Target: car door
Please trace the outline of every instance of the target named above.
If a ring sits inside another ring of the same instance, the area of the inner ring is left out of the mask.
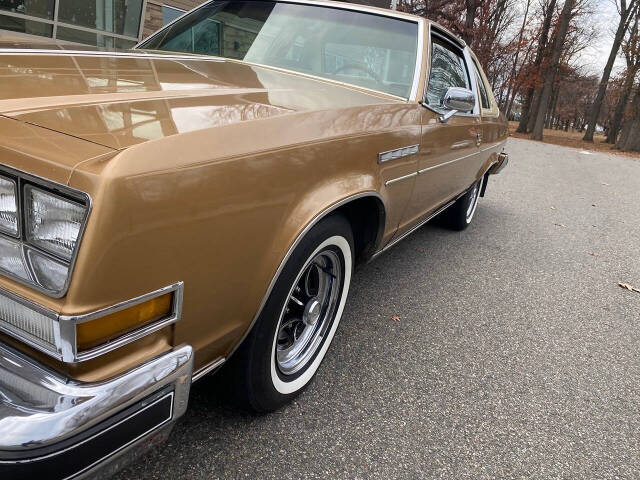
[[[423,222],[440,207],[472,185],[480,167],[479,150],[478,144],[482,135],[477,97],[477,85],[471,74],[469,52],[461,45],[444,35],[431,31],[430,49],[431,53],[429,75],[423,102],[421,139],[418,161],[418,174],[416,178],[412,198],[406,212],[406,224],[415,226]],[[461,87],[473,91],[476,96],[476,105],[473,111],[456,113],[448,119],[443,119],[442,115],[447,112],[441,106],[442,99],[449,87]]]
[[[507,127],[501,116],[498,106],[482,68],[476,57],[470,51],[472,59],[472,69],[478,85],[478,97],[481,109],[481,140],[479,146],[481,159],[484,165],[489,165],[497,161],[497,156],[501,149],[504,143],[504,138],[507,133]]]

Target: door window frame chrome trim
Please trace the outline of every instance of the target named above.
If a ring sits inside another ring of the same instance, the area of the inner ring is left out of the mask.
[[[439,115],[445,114],[449,111],[445,109],[440,109],[426,102],[426,97],[429,85],[429,78],[431,71],[431,60],[433,55],[432,40],[434,37],[444,42],[461,51],[465,64],[466,71],[475,100],[473,112],[457,112],[452,116],[479,118],[481,113],[478,95],[478,88],[469,66],[473,60],[468,47],[465,42],[459,39],[454,35],[442,27],[431,22],[429,25],[428,35],[429,49],[429,56],[427,60],[425,71],[425,80],[421,104],[426,108]]]

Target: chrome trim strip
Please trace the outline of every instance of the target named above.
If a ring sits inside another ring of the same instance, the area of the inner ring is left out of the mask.
[[[65,480],[73,478],[92,468],[99,463],[110,457],[146,435],[170,421],[173,417],[174,391],[162,396],[128,416],[111,425],[103,430],[101,430],[77,443],[71,445],[65,448],[42,456],[17,460],[0,460],[0,464],[5,463],[5,464],[12,463],[26,464],[41,460],[58,455],[77,447],[95,438],[129,420],[168,397],[171,396],[171,404],[170,413],[168,417],[160,423],[136,438],[88,466],[66,478]]]
[[[61,298],[67,293],[73,274],[75,264],[84,233],[86,229],[93,205],[91,196],[87,193],[68,186],[0,163],[0,171],[18,179],[18,215],[21,217],[26,214],[24,206],[24,181],[29,182],[52,193],[60,194],[82,204],[86,207],[86,212],[78,234],[76,245],[70,261],[58,258],[54,255],[28,243],[20,230],[18,239],[24,245],[48,256],[52,256],[61,260],[68,266],[68,274],[63,288],[58,292],[54,292],[41,286],[34,281],[29,282],[3,269],[0,274],[53,298]],[[15,239],[16,237],[6,235],[7,238]]]
[[[418,98],[418,88],[421,76],[422,70],[422,65],[424,58],[425,53],[424,50],[424,19],[419,19],[418,35],[417,56],[415,69],[413,82],[409,100],[412,101],[416,101]]]
[[[80,50],[66,50],[62,49],[58,50],[46,49],[22,49],[0,48],[0,55],[23,55],[27,54],[46,55],[69,55],[87,57],[99,56],[132,58],[143,59],[160,59],[183,60],[189,60],[221,62],[226,60],[218,57],[199,55],[188,55],[148,53],[122,51],[102,51]]]
[[[472,157],[479,154],[481,152],[477,151],[476,152],[457,158],[440,164],[424,168],[418,171],[417,174],[422,174],[428,171],[444,166],[457,162],[464,159]]]
[[[372,259],[376,258],[381,254],[398,243],[405,238],[428,222],[435,217],[445,210],[455,202],[461,196],[467,191],[458,196],[454,199],[450,201],[438,209],[432,214],[430,215],[403,234],[396,239],[392,241],[388,244],[381,250],[377,252],[373,255]]]
[[[385,186],[388,186],[403,180],[408,179],[414,177],[418,175],[418,172],[412,172],[412,173],[405,175],[389,180],[385,182]]]
[[[377,198],[383,205],[385,213],[387,209],[383,198],[377,191],[368,191],[352,195],[337,202],[331,205],[316,215],[312,219],[302,230],[295,239],[286,252],[271,280],[256,312],[247,330],[240,340],[239,340],[226,357],[227,361],[239,347],[252,329],[269,297],[281,272],[291,255],[302,239],[318,222],[337,209],[346,204],[359,198],[372,197]],[[383,221],[376,241],[380,242],[385,226]]]
[[[405,157],[417,154],[419,151],[419,144],[414,144],[416,145],[412,145],[378,153],[378,163],[385,163],[385,162]]]
[[[198,380],[219,367],[226,362],[226,358],[222,357],[215,360],[209,364],[202,367],[192,374],[192,383]]]

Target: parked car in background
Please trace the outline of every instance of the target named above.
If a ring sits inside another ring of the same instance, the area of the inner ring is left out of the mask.
[[[489,179],[506,165],[507,126],[474,53],[456,36],[423,18],[364,6],[318,1],[236,1],[208,2],[164,28],[130,51],[113,52],[11,44],[0,45],[0,471],[2,478],[70,478],[114,470],[122,463],[123,455],[157,440],[185,412],[191,383],[228,362],[240,399],[255,411],[273,411],[298,395],[314,377],[337,331],[355,265],[376,257],[436,215],[458,231],[468,227]]]

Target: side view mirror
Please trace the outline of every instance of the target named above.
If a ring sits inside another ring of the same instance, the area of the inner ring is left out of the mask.
[[[467,112],[473,110],[475,106],[475,96],[471,90],[459,87],[449,87],[441,100],[441,106],[449,111],[441,116],[440,115],[440,120],[443,124],[456,113],[459,111]]]

